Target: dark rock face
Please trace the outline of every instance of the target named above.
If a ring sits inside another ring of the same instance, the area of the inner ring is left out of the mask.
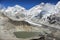
[[[52,15],[49,15],[51,16],[47,17],[49,23],[52,24],[56,23],[60,24],[59,21],[60,23],[60,17],[56,14]]]
[[[51,16],[47,17],[49,23],[52,24],[56,23],[56,20],[55,16],[49,15]]]

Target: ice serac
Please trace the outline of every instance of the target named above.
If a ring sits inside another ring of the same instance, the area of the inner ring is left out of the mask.
[[[8,7],[5,11],[4,15],[8,17],[10,19],[14,21],[21,21],[25,20],[26,13],[26,9],[18,5],[16,5],[12,7]]]

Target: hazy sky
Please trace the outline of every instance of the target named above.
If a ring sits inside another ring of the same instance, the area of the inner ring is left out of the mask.
[[[13,6],[17,4],[22,6],[26,8],[27,9],[29,9],[34,6],[41,3],[41,2],[48,3],[55,4],[59,1],[57,0],[0,0],[0,4],[6,7],[11,6]]]

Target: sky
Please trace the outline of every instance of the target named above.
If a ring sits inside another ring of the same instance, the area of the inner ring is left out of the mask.
[[[59,0],[0,0],[0,4],[4,6],[5,7],[17,5],[19,5],[27,9],[29,9],[36,5],[37,5],[43,2],[46,3],[56,4],[58,1]]]

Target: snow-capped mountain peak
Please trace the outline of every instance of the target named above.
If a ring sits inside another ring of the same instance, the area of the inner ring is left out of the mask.
[[[11,19],[16,21],[20,21],[22,18],[22,20],[25,19],[26,11],[26,9],[18,5],[16,5],[12,7],[8,7],[5,11],[4,15]]]

